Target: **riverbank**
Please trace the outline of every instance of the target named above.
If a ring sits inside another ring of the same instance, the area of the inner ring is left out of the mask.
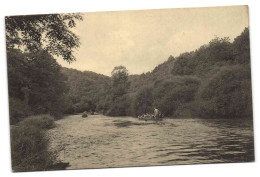
[[[14,172],[35,171],[41,171],[52,170],[65,169],[66,165],[56,160],[56,156],[58,152],[57,150],[53,151],[48,149],[49,144],[49,140],[46,136],[46,131],[55,127],[54,120],[53,116],[47,115],[38,115],[36,116],[31,116],[26,118],[15,125],[12,125],[10,130],[11,132],[11,147],[12,165],[12,169]]]

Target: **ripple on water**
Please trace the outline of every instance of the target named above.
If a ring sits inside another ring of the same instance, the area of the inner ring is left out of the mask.
[[[167,119],[157,123],[149,121],[145,122],[131,117],[108,117],[100,115],[92,115],[83,120],[80,115],[67,116],[63,119],[56,121],[57,126],[53,129],[49,130],[48,135],[51,140],[50,147],[54,148],[63,145],[65,150],[60,153],[59,157],[62,162],[66,162],[70,164],[69,169],[88,168],[120,167],[129,166],[164,165],[206,163],[231,162],[245,162],[254,160],[253,133],[251,123],[243,123],[243,128],[241,129],[242,124],[233,122],[237,120],[222,120],[182,119]]]

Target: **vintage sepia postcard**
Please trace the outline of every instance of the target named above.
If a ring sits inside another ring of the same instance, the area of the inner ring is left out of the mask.
[[[5,16],[10,120],[12,172],[121,167],[154,166],[188,164],[254,162],[254,146],[250,54],[248,6],[228,6],[226,7],[215,7],[127,11],[80,13]]]

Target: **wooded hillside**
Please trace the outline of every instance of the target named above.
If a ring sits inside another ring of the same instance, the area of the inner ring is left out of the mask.
[[[249,31],[247,27],[232,43],[229,38],[216,38],[212,40],[207,44],[194,51],[184,53],[175,58],[171,56],[163,63],[154,68],[151,72],[144,73],[140,75],[129,75],[127,69],[123,66],[117,66],[112,72],[112,77],[88,71],[81,72],[74,69],[62,68],[51,55],[43,51],[35,53],[23,53],[17,49],[12,49],[8,50],[8,72],[9,86],[11,122],[17,122],[23,117],[33,114],[49,113],[57,117],[64,113],[77,113],[87,111],[96,111],[106,115],[117,116],[137,116],[146,113],[151,113],[155,107],[162,111],[165,116],[174,117],[236,118],[241,117],[248,117],[252,116],[251,74],[250,65]]]

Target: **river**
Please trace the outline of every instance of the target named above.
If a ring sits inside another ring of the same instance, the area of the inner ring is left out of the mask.
[[[69,115],[60,120],[56,121],[56,127],[48,131],[47,135],[50,139],[50,149],[62,149],[58,155],[58,159],[65,163],[69,163],[68,169],[99,168],[137,166],[164,165],[210,163],[233,162],[249,162],[254,161],[254,147],[252,121],[238,119],[234,120],[218,119],[165,119],[158,123],[150,121],[145,122],[132,117],[109,117],[101,115],[91,115],[86,118],[82,118],[81,115]]]

